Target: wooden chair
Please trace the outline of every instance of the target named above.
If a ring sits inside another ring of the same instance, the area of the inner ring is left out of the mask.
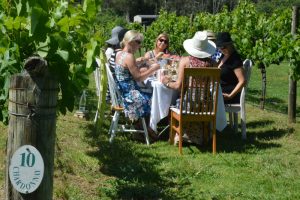
[[[110,91],[111,103],[112,104],[111,108],[114,112],[114,114],[112,118],[110,128],[108,133],[110,136],[109,140],[112,144],[114,137],[115,137],[117,132],[121,132],[140,133],[144,133],[146,144],[148,145],[150,144],[149,139],[147,127],[145,120],[145,118],[141,118],[143,129],[144,130],[139,130],[135,129],[133,125],[121,124],[119,124],[119,120],[120,114],[124,111],[123,102],[120,91],[119,90],[113,76],[109,66],[107,62],[105,67],[107,76],[109,91]]]
[[[248,85],[250,78],[252,65],[252,61],[248,59],[247,59],[243,62],[243,66],[245,73],[245,77],[247,82],[245,86],[243,88],[241,92],[240,99],[240,103],[238,104],[225,104],[225,109],[229,114],[229,121],[232,128],[234,128],[235,133],[239,132],[238,131],[238,114],[240,111],[241,122],[241,126],[242,138],[245,139],[247,138],[246,131],[246,117],[245,102],[245,98]]]
[[[180,108],[171,108],[170,143],[173,144],[176,131],[179,135],[179,153],[182,154],[182,140],[183,130],[182,128],[184,123],[190,123],[188,122],[196,123],[203,122],[207,123],[211,123],[212,137],[212,150],[215,155],[216,151],[216,116],[218,96],[218,91],[220,80],[220,69],[216,68],[184,68],[184,78],[182,82],[180,102]]]

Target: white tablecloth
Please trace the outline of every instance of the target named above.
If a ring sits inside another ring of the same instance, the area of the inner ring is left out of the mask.
[[[222,90],[219,84],[218,95],[218,103],[217,107],[216,122],[216,128],[218,131],[222,131],[227,125],[226,114],[225,108],[224,101],[222,93]]]
[[[152,99],[151,111],[150,120],[150,127],[155,131],[157,131],[157,125],[160,120],[168,116],[170,106],[172,102],[172,99],[174,102],[174,97],[176,102],[176,98],[178,95],[178,91],[173,89],[168,88],[159,81],[152,81],[153,92]]]
[[[157,132],[157,125],[160,120],[168,116],[170,106],[172,102],[178,95],[178,91],[168,88],[158,81],[152,81],[153,92],[151,109],[150,122],[150,126],[153,130]],[[216,128],[218,131],[222,131],[227,125],[225,108],[222,93],[221,87],[219,85],[218,100],[217,110],[216,123]]]

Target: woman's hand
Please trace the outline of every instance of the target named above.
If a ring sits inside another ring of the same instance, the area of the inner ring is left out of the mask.
[[[169,76],[167,76],[162,73],[161,76],[161,82],[165,85],[171,81]]]
[[[159,69],[160,69],[160,65],[157,63],[155,63],[153,64],[149,67],[155,71]]]
[[[144,57],[140,57],[136,59],[137,64],[138,62],[142,62],[148,60],[148,59]]]
[[[147,61],[148,59],[144,57],[140,57],[136,59],[136,63],[139,68],[146,67],[147,67]]]
[[[232,99],[232,96],[231,95],[226,93],[222,93],[224,100],[228,100]]]
[[[161,58],[164,54],[164,52],[160,52],[154,57],[157,59]]]

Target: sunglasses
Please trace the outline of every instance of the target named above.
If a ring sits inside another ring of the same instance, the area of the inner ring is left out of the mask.
[[[165,42],[163,43],[168,44],[168,41],[164,39],[159,39],[159,40],[161,43]]]
[[[226,49],[226,46],[221,46],[217,48],[221,49],[220,50]]]
[[[135,40],[136,43],[140,45],[142,42],[139,40]]]

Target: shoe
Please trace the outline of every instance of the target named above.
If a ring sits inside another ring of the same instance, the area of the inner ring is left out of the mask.
[[[191,139],[189,137],[185,132],[183,136],[182,135],[183,141],[183,142],[190,143],[192,143]]]
[[[153,142],[158,140],[159,139],[158,135],[154,132],[156,131],[153,131],[150,127],[146,128],[148,129],[148,133],[149,137],[153,140]]]

